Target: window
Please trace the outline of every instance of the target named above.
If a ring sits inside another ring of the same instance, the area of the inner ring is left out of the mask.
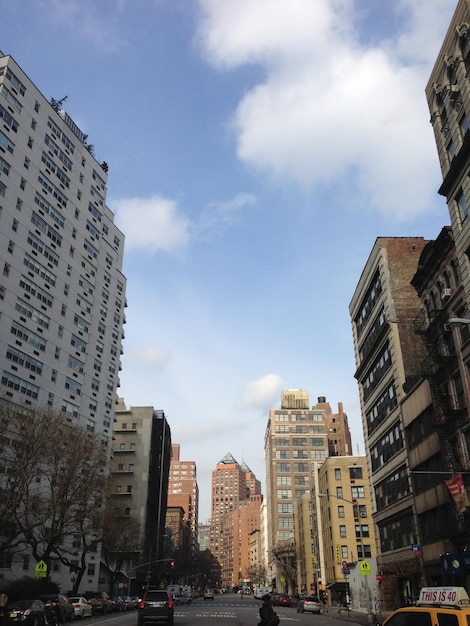
[[[460,213],[460,217],[462,221],[466,219],[468,216],[468,208],[467,203],[462,190],[461,189],[457,195],[456,194],[455,200],[457,204]]]
[[[351,488],[352,498],[354,499],[361,498],[365,498],[365,488],[362,486],[354,486]]]
[[[363,525],[356,524],[355,526],[355,530],[356,538],[359,539],[362,537],[369,537],[369,527],[367,524]]]
[[[341,468],[335,468],[335,480],[341,480]]]
[[[350,467],[349,470],[349,475],[351,480],[360,479],[362,479],[363,475],[362,468],[360,467]]]
[[[467,132],[469,128],[469,124],[468,119],[465,113],[462,116],[459,121],[459,125],[462,136],[463,138]]]
[[[341,506],[338,506],[338,517],[341,518],[345,518],[345,510],[343,505],[339,505]]]
[[[345,525],[340,525],[339,529],[340,537],[343,538],[347,538],[346,527]]]

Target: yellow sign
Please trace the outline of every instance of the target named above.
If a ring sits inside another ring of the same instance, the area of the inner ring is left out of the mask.
[[[47,575],[47,564],[42,560],[36,564],[34,573],[35,577],[46,577]]]
[[[360,567],[360,574],[363,576],[370,576],[371,574],[371,565],[365,560],[361,562]]]

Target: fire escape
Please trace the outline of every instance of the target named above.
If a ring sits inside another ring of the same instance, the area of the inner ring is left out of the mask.
[[[455,375],[459,370],[459,363],[456,351],[452,329],[448,322],[448,311],[439,308],[426,316],[422,313],[415,321],[415,330],[422,338],[429,356],[422,362],[422,374],[428,381],[431,393],[433,408],[433,418],[432,425],[439,438],[441,454],[442,454],[441,464],[442,475],[449,471],[448,478],[462,470],[462,463],[456,456],[452,441],[455,437],[456,431],[460,429],[467,420],[467,409],[463,397],[455,392]],[[466,532],[464,515],[455,508],[456,519],[459,533]]]

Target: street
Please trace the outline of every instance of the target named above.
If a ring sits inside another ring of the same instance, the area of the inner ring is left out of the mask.
[[[211,626],[226,626],[230,623],[234,626],[257,626],[259,619],[259,609],[262,601],[249,597],[242,598],[234,594],[215,595],[215,600],[204,600],[200,598],[196,599],[189,605],[175,606],[174,622],[176,626],[207,626],[209,620]],[[274,607],[280,618],[281,624],[296,626],[330,626],[339,625],[344,622],[352,624],[357,624],[352,616],[339,616],[337,610],[332,609],[331,613],[316,615],[308,613],[297,613],[296,608]],[[137,626],[137,611],[95,617],[91,620],[93,624],[97,623],[109,626]]]

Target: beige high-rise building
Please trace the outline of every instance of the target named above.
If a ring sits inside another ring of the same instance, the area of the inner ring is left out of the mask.
[[[310,408],[308,391],[291,388],[281,393],[281,408],[270,410],[265,436],[266,481],[268,510],[267,518],[268,557],[278,591],[286,591],[293,593],[298,585],[308,581],[298,581],[294,511],[295,502],[305,494],[309,494],[311,479],[316,465],[324,461],[328,456],[327,409],[316,406]]]
[[[316,525],[318,548],[317,556],[318,568],[323,574],[322,587],[329,592],[331,600],[335,603],[347,600],[353,609],[358,611],[371,610],[375,606],[378,595],[377,581],[376,548],[372,511],[372,503],[365,456],[340,456],[328,458],[318,470],[318,486],[312,484],[312,499]],[[367,575],[360,569],[367,568]]]

